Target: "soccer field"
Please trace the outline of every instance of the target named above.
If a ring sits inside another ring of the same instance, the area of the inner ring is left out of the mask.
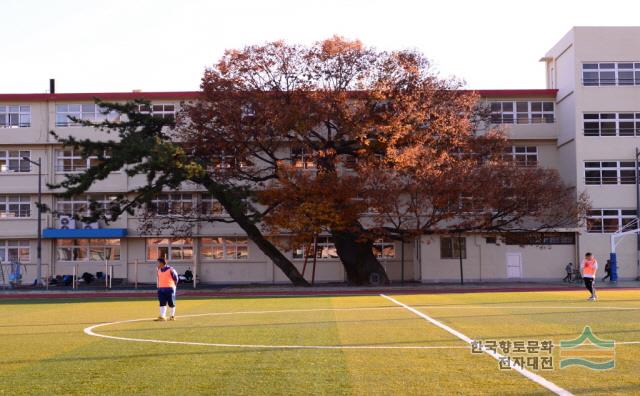
[[[176,322],[154,322],[158,303],[153,299],[106,299],[0,300],[2,352],[0,356],[0,394],[172,394],[351,394],[358,395],[381,394],[549,394],[566,392],[576,394],[640,394],[640,291],[599,291],[599,302],[588,302],[586,291],[394,295],[310,297],[179,298]],[[575,349],[561,347],[560,342],[578,339],[587,325],[599,340],[615,340],[615,346],[582,346]],[[578,364],[561,369],[561,361],[574,358],[600,363],[614,362],[615,368],[596,371]],[[504,366],[520,361],[524,369],[519,372]],[[472,347],[465,339],[477,341]]]

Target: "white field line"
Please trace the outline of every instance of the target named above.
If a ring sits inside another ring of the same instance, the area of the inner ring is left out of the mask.
[[[205,346],[245,348],[320,349],[469,349],[471,346],[447,345],[423,346],[381,346],[377,345],[345,346],[283,345],[264,345],[209,343],[150,339],[122,337],[106,335],[94,332],[93,330],[102,327],[125,323],[151,321],[155,318],[145,318],[104,323],[93,325],[84,329],[84,333],[91,336],[124,341],[173,344]],[[181,315],[177,318],[211,316],[248,315],[290,313],[348,311],[393,310],[404,309],[404,306],[389,306],[385,307],[332,308],[255,311],[243,311],[221,312]],[[600,305],[596,306],[578,306],[574,307],[562,306],[495,306],[473,305],[429,306],[429,308],[458,309],[472,308],[489,309],[509,309],[513,308],[536,309],[606,309],[610,310],[615,309],[623,310],[640,308],[624,307],[608,307]],[[629,342],[616,342],[616,344],[640,344],[640,341],[631,341]]]
[[[110,339],[126,341],[171,344],[205,346],[224,347],[247,348],[289,349],[424,349],[468,349],[467,346],[450,345],[432,346],[395,346],[373,345],[352,346],[332,345],[276,345],[254,344],[236,344],[214,343],[163,340],[153,339],[147,339],[111,336],[93,332],[93,330],[99,327],[125,323],[152,321],[152,318],[118,321],[93,325],[84,329],[84,333],[88,335]],[[197,316],[204,316],[201,314],[197,315],[187,315],[179,316],[178,318]]]
[[[503,359],[509,359],[509,366],[516,371],[525,377],[558,395],[568,396],[573,394],[562,388],[540,376],[528,370],[513,364],[510,358],[504,356],[483,346],[481,346],[481,350],[490,356],[499,361]],[[419,311],[403,303],[398,301],[391,297],[381,294],[382,297],[400,306],[421,317],[432,324],[459,338],[470,345],[474,342],[473,340],[462,333],[442,323]]]

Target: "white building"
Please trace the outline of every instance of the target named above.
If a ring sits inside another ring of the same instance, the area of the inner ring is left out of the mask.
[[[609,234],[635,218],[636,204],[635,181],[635,149],[640,144],[640,28],[585,28],[573,28],[543,59],[547,66],[547,89],[487,90],[478,92],[491,105],[495,122],[504,125],[513,145],[511,154],[521,166],[540,166],[558,169],[566,182],[591,196],[593,208],[587,228],[569,232],[531,234],[531,245],[524,246],[489,235],[470,235],[460,239],[443,236],[426,236],[405,245],[405,264],[400,263],[401,248],[397,242],[382,242],[375,248],[392,280],[404,279],[431,282],[460,280],[460,252],[465,280],[558,280],[564,276],[564,266],[591,251],[602,261],[609,255]],[[101,117],[94,104],[95,97],[111,101],[123,101],[142,97],[152,101],[154,116],[172,117],[180,102],[197,97],[197,92],[45,94],[0,94],[0,262],[20,261],[27,268],[23,283],[32,283],[36,276],[37,196],[38,168],[23,158],[42,162],[44,203],[60,212],[71,214],[86,211],[88,196],[67,200],[55,199],[44,184],[60,182],[66,173],[83,170],[92,164],[92,159],[84,160],[72,150],[62,148],[48,132],[53,131],[62,136],[98,139],[105,138],[102,132],[71,124],[67,115],[90,119]],[[288,280],[234,224],[198,224],[191,238],[171,239],[161,236],[141,236],[138,231],[139,218],[125,215],[113,224],[76,225],[71,230],[65,219],[45,214],[42,221],[45,237],[42,250],[43,276],[65,274],[104,271],[106,265],[114,265],[114,278],[154,282],[154,259],[165,254],[180,273],[191,267],[205,283],[282,283]],[[345,275],[329,239],[320,241],[322,256],[318,261],[315,277],[316,282],[344,281]],[[116,193],[128,190],[142,181],[119,172],[91,187],[88,195],[93,199],[106,201]],[[619,275],[622,280],[638,277],[636,237],[630,236],[618,246]],[[159,196],[160,206],[213,204],[203,192],[187,189]],[[300,269],[304,261],[298,252],[289,252],[289,256]],[[311,267],[304,276],[311,279]]]

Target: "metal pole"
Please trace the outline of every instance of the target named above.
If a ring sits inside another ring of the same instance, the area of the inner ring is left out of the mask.
[[[42,261],[41,252],[42,248],[41,244],[42,240],[42,235],[41,215],[42,211],[41,207],[42,203],[42,195],[41,180],[42,176],[41,165],[41,158],[38,158],[37,166],[38,166],[38,220],[37,230],[38,234],[37,245],[37,285],[42,285]]]
[[[462,286],[464,284],[463,267],[462,248],[462,237],[460,232],[458,235],[458,245],[459,243],[458,250],[459,257],[460,275],[460,282]]]
[[[114,265],[111,265],[109,268],[109,274],[110,272],[109,279],[109,289],[112,289],[112,284],[114,268]]]
[[[135,271],[134,286],[136,290],[138,287],[138,259],[136,259],[135,262],[134,267]]]
[[[76,290],[76,286],[77,268],[77,264],[74,264],[73,270],[72,283],[72,289],[75,290]]]
[[[105,260],[105,270],[104,274],[105,278],[105,289],[107,289],[109,288],[108,279],[109,278],[108,273],[108,260]]]
[[[402,233],[401,235],[401,285],[404,285],[405,278],[404,276],[405,256],[404,236]]]

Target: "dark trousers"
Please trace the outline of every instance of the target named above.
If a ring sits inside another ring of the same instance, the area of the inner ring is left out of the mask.
[[[159,288],[157,292],[158,293],[159,305],[162,306],[166,306],[168,303],[169,307],[175,307],[175,291],[171,288]]]
[[[611,272],[610,271],[606,271],[606,276],[602,278],[602,282],[603,281],[608,278],[610,279],[611,275]]]
[[[569,283],[572,279],[572,274],[571,272],[567,272],[567,274],[563,280],[564,281],[568,281]]]
[[[594,278],[590,278],[584,277],[584,282],[586,287],[590,292],[593,295],[591,296],[595,296]]]

